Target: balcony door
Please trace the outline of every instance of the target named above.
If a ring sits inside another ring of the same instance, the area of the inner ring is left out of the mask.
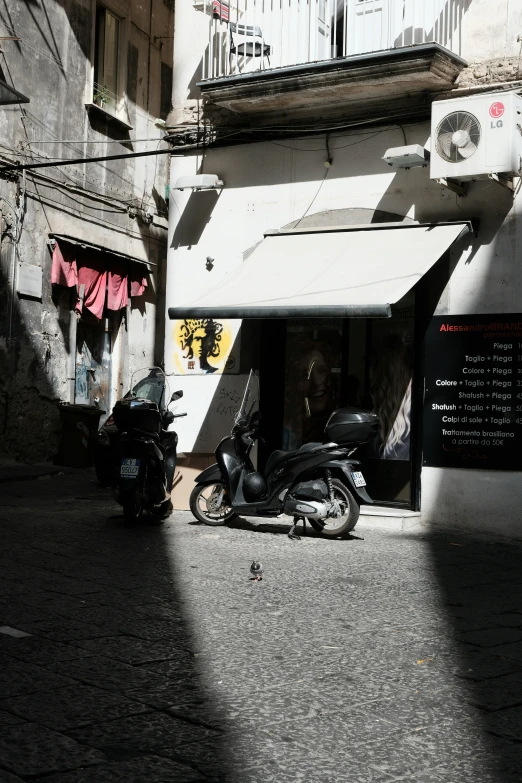
[[[390,0],[347,0],[348,5],[347,26],[347,56],[383,50],[390,48],[390,15],[389,10]]]
[[[330,0],[318,0],[317,11],[317,48],[316,59],[320,61],[330,59],[332,55],[331,42],[331,30],[330,21],[332,17],[332,13],[330,9]]]

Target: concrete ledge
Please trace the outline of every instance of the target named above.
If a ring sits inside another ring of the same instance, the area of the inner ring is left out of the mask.
[[[398,508],[394,508],[377,506],[366,506],[362,505],[360,512],[360,517],[358,522],[358,526],[378,529],[399,530],[407,530],[421,525],[421,513]]]

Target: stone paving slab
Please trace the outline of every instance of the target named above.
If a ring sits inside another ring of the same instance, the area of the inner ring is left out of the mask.
[[[46,783],[100,783],[145,783],[152,780],[156,783],[200,783],[208,779],[198,773],[185,766],[168,759],[154,756],[143,757],[124,762],[113,762],[93,768],[82,769],[71,772],[49,776],[45,778]],[[0,776],[0,781],[4,782]]]
[[[24,719],[10,713],[0,710],[0,732],[4,731],[12,726],[24,723]]]
[[[51,691],[44,691],[0,700],[0,708],[24,719],[35,721],[44,726],[58,731],[62,731],[104,720],[112,720],[134,714],[148,711],[146,707],[138,702],[126,699],[120,694],[115,694],[99,689],[75,683],[66,687]]]
[[[143,664],[149,662],[155,662],[180,657],[184,651],[167,642],[151,642],[131,636],[118,635],[120,636],[102,637],[95,639],[79,640],[75,644],[84,651],[83,655],[91,654],[104,655],[117,661],[132,664]]]
[[[108,690],[123,694],[141,689],[145,692],[150,692],[165,685],[165,678],[145,666],[135,666],[100,655],[94,655],[89,657],[67,662],[58,662],[51,664],[48,668],[66,675],[70,678],[86,684],[101,687]]]
[[[95,725],[69,731],[68,735],[77,741],[94,748],[102,750],[110,756],[121,751],[148,753],[160,753],[168,757],[176,754],[176,750],[185,745],[197,743],[202,740],[216,737],[216,732],[180,720],[172,716],[156,712],[149,713],[107,722],[103,721]]]
[[[72,739],[35,723],[23,723],[12,727],[0,733],[0,768],[24,777],[40,775],[50,772],[70,769],[83,765],[93,765],[106,761],[106,756],[97,750],[78,743]]]
[[[72,645],[56,642],[37,636],[32,636],[16,639],[0,634],[0,655],[11,656],[21,661],[42,666],[59,661],[69,661],[87,657],[90,653],[85,649]]]
[[[23,783],[22,779],[4,770],[0,770],[0,779],[1,783]]]
[[[16,696],[64,687],[71,684],[73,680],[62,674],[55,673],[46,668],[14,659],[8,656],[2,656],[0,660],[0,668],[2,679],[0,690],[0,698]]]
[[[33,622],[18,624],[22,629],[33,635],[39,636],[43,635],[48,639],[52,641],[67,642],[77,641],[102,637],[106,637],[112,630],[110,626],[103,627],[83,622],[73,622],[66,620],[54,618],[48,621]]]
[[[479,647],[493,648],[505,644],[513,642],[518,642],[522,641],[522,634],[519,630],[507,627],[498,627],[494,628],[477,630],[461,633],[460,638],[466,643],[475,645]]]
[[[518,641],[499,645],[490,651],[496,655],[510,660],[515,662],[522,667],[522,641]]]
[[[488,725],[491,731],[501,736],[517,742],[522,742],[522,705],[514,707],[509,707],[492,713],[488,719]]]
[[[515,672],[489,680],[483,680],[475,685],[472,691],[464,693],[464,698],[468,701],[487,711],[496,711],[522,704],[522,672]]]

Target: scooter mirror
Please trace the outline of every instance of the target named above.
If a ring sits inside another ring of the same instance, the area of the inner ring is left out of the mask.
[[[178,391],[173,393],[171,397],[170,402],[174,402],[182,398],[183,396],[183,392],[182,390],[178,390]]]

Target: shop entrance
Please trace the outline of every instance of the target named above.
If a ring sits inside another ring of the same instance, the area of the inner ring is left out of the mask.
[[[282,431],[278,447],[289,450],[297,448],[306,442],[323,440],[324,427],[331,413],[339,407],[355,407],[375,411],[382,423],[378,437],[359,450],[357,456],[363,460],[369,492],[376,502],[412,507],[412,451],[410,447],[415,303],[415,293],[411,292],[392,308],[392,319],[299,319],[286,321],[285,328],[284,393]]]

